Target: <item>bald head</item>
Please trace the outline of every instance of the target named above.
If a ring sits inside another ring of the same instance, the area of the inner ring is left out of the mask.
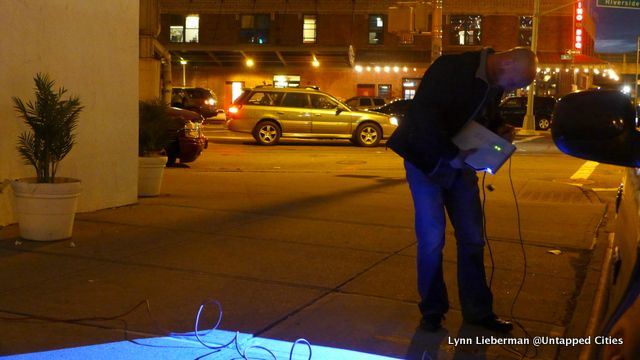
[[[537,59],[535,54],[530,48],[524,47],[517,47],[506,51],[491,54],[487,60],[487,72],[492,86],[496,86],[501,88],[505,91],[510,91],[524,87],[531,83],[535,77],[537,69]]]

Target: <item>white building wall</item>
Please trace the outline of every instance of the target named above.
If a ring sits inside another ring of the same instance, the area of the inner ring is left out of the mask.
[[[37,72],[48,73],[58,86],[63,85],[72,95],[78,95],[84,108],[79,119],[76,144],[69,155],[62,161],[58,170],[58,176],[80,178],[83,184],[83,192],[79,200],[79,211],[84,212],[132,203],[137,200],[137,172],[138,62],[139,2],[130,0],[1,0],[0,24],[2,64],[0,68],[0,160],[0,183],[9,179],[36,176],[31,166],[24,165],[15,147],[18,136],[26,127],[13,108],[12,96],[33,100],[34,76]],[[15,222],[11,207],[10,187],[0,185],[0,226]]]

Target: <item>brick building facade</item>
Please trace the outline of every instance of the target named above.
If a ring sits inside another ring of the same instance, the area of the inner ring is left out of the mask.
[[[314,85],[341,98],[362,94],[379,95],[390,98],[411,97],[422,75],[433,59],[441,53],[455,53],[489,46],[499,51],[530,44],[534,0],[497,0],[493,1],[447,0],[404,2],[385,0],[371,1],[363,0],[159,0],[160,26],[158,40],[171,54],[172,85],[208,87],[215,91],[224,105],[229,104],[239,88],[278,83],[301,86]],[[559,96],[574,89],[589,87],[593,69],[603,69],[607,64],[592,58],[594,26],[587,6],[583,22],[582,55],[573,55],[575,5],[567,5],[567,0],[544,0],[539,25],[538,55],[540,60],[538,92]],[[253,66],[247,66],[247,60],[253,61]]]

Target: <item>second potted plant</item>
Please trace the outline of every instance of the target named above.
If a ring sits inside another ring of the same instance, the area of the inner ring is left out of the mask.
[[[165,166],[167,159],[164,153],[164,148],[168,140],[168,128],[169,120],[168,105],[160,99],[139,101],[139,149],[138,153],[139,157],[138,192],[138,196],[159,196]]]
[[[75,142],[75,130],[82,107],[78,97],[62,98],[67,91],[62,86],[55,92],[54,83],[46,74],[38,73],[35,77],[35,102],[29,101],[25,103],[19,98],[13,96],[14,108],[29,127],[29,130],[19,134],[17,149],[25,163],[34,166],[36,177],[19,179],[11,183],[15,199],[15,208],[21,237],[28,240],[47,241],[71,238],[77,203],[77,199],[81,191],[81,182],[77,179],[57,177],[58,164],[71,150]]]

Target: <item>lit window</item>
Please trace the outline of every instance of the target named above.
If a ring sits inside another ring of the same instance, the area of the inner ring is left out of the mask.
[[[191,42],[195,43],[199,42],[199,15],[190,15],[185,18],[180,17],[180,22],[185,22],[180,25],[171,25],[169,29],[169,38],[170,42]]]
[[[391,98],[392,96],[392,91],[391,93],[392,85],[390,84],[378,84],[378,96],[384,98]],[[380,99],[374,99],[374,104],[378,106],[384,105],[386,103]],[[377,103],[377,101],[382,101],[382,103]]]
[[[264,44],[268,43],[270,23],[270,16],[267,14],[256,14],[254,15],[242,15],[241,17],[240,42],[244,43],[259,44]]]
[[[307,43],[311,44],[316,43],[316,15],[304,15],[303,24],[303,43]]]
[[[519,32],[519,46],[529,46],[531,45],[533,22],[533,17],[529,16],[520,16],[519,21],[520,19]]]
[[[170,42],[183,42],[184,40],[184,27],[182,26],[170,26]]]
[[[452,45],[479,45],[481,38],[481,23],[482,17],[478,15],[454,15],[450,17],[450,34],[451,36],[450,40]]]
[[[186,17],[185,26],[185,42],[191,42],[195,43],[199,42],[198,36],[199,34],[199,15],[190,15]]]
[[[384,17],[381,15],[369,15],[369,22],[368,43],[371,44],[383,44],[384,24]]]

